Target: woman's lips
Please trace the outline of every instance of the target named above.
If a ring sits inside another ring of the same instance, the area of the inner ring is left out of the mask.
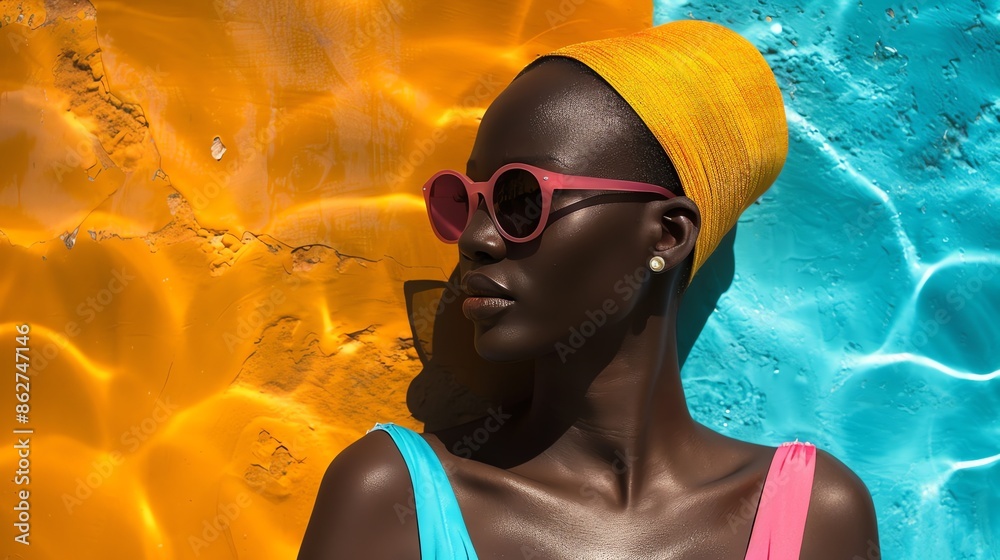
[[[469,272],[463,278],[462,287],[468,298],[464,300],[462,308],[465,316],[471,320],[485,320],[493,317],[502,312],[513,304],[514,300],[504,286],[490,277],[480,272]]]
[[[462,308],[464,315],[471,320],[485,320],[493,317],[502,312],[512,305],[514,301],[509,299],[496,297],[468,297],[463,303]]]

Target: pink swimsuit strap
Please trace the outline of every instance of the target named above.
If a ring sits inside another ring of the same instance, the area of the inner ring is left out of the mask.
[[[814,477],[816,449],[811,443],[794,441],[782,443],[775,452],[767,476],[757,511],[745,560],[795,560],[799,559]]]

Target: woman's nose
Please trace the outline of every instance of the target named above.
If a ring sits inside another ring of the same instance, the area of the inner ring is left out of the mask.
[[[499,232],[488,212],[485,200],[481,195],[477,195],[479,204],[468,225],[460,237],[458,243],[460,255],[472,261],[485,261],[489,262],[501,260],[505,255],[506,249],[505,240]]]

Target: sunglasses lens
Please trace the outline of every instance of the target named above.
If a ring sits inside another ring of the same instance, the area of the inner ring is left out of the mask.
[[[433,225],[441,236],[450,241],[457,241],[466,227],[469,214],[469,204],[468,193],[463,182],[455,175],[445,174],[434,180],[430,187],[429,208]]]
[[[542,212],[542,190],[535,176],[527,170],[519,169],[512,169],[505,172],[498,177],[494,186],[493,195],[493,204],[498,224],[508,235],[517,238],[526,238],[536,230],[541,220]]]

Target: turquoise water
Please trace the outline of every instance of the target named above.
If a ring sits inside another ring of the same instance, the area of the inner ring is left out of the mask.
[[[874,496],[884,558],[999,558],[1000,544],[1000,264],[996,246],[1000,232],[1000,142],[1000,3],[973,2],[891,4],[852,1],[835,3],[750,2],[655,2],[655,24],[691,17],[722,23],[746,36],[766,55],[784,92],[790,133],[790,154],[778,182],[740,219],[731,251],[719,250],[696,280],[684,305],[682,324],[705,322],[702,331],[688,334],[683,372],[690,405],[698,420],[734,437],[769,444],[792,439],[809,440],[835,455],[861,476]]]

